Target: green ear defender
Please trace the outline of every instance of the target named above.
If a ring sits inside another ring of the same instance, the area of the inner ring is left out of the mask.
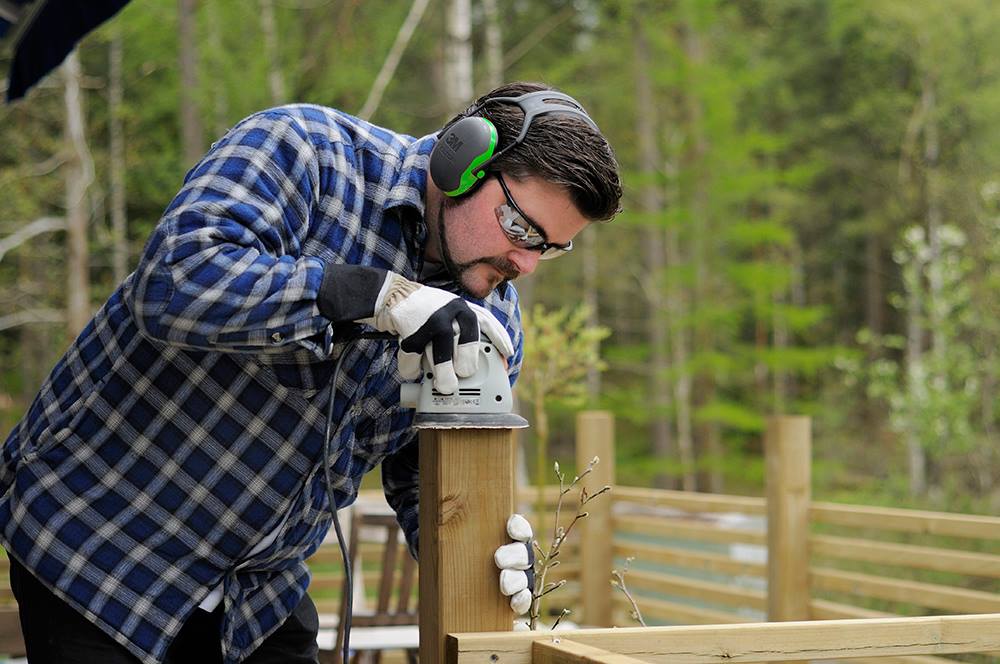
[[[465,117],[450,126],[439,139],[432,152],[430,162],[431,177],[435,183],[447,196],[456,197],[470,191],[486,173],[481,167],[493,156],[498,140],[497,128],[487,119],[480,117]]]
[[[598,132],[598,127],[579,103],[569,96],[552,90],[543,90],[512,97],[495,97],[487,99],[468,110],[461,119],[442,130],[430,156],[429,171],[434,184],[449,197],[457,197],[472,191],[486,174],[489,165],[505,152],[524,141],[531,123],[536,116],[548,113],[559,113],[577,116]],[[524,112],[524,119],[518,136],[497,152],[498,130],[488,119],[473,115],[486,105],[493,103],[504,103],[519,105]]]

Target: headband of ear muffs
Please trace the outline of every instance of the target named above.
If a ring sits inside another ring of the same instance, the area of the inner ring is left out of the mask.
[[[597,132],[598,126],[587,114],[581,105],[568,95],[550,89],[528,93],[515,97],[496,97],[490,98],[466,111],[463,117],[444,129],[439,135],[430,157],[430,174],[435,185],[451,198],[470,192],[486,174],[488,166],[505,152],[524,141],[531,123],[536,116],[548,113],[559,113],[578,116]],[[498,135],[495,125],[485,118],[473,115],[486,105],[493,103],[517,104],[525,113],[520,133],[513,141],[497,152]]]

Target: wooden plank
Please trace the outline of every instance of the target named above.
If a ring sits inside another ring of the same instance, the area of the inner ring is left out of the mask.
[[[765,591],[742,588],[729,584],[723,584],[674,575],[631,569],[626,576],[626,583],[630,591],[646,590],[671,595],[700,599],[704,601],[751,608],[763,611],[767,610],[767,600]]]
[[[1000,614],[985,615],[763,623],[727,625],[580,630],[572,632],[572,641],[639,658],[654,664],[692,664],[837,659],[886,656],[937,655],[994,651],[1000,648]],[[531,664],[532,643],[540,639],[538,633],[526,632],[448,634],[449,648],[456,658],[449,661],[460,664]]]
[[[511,429],[444,429],[420,431],[419,505],[420,568],[419,583],[420,662],[446,662],[445,635],[450,632],[512,629],[513,621],[508,599],[501,594],[493,554],[498,547],[509,542],[505,526],[514,506],[514,437]]]
[[[978,591],[955,588],[920,582],[881,577],[860,573],[823,568],[811,568],[810,573],[810,583],[813,589],[848,593],[954,612],[958,614],[1000,612],[1000,595]]]
[[[823,535],[814,535],[809,538],[809,550],[811,555],[901,566],[934,571],[950,572],[971,576],[980,576],[1000,579],[1000,555],[951,550],[939,548],[882,542],[862,539]]]
[[[703,625],[745,623],[750,623],[751,619],[734,612],[730,612],[695,606],[666,600],[641,597],[636,599],[641,612],[646,622],[666,622],[685,625]],[[626,598],[620,593],[614,597],[614,609],[620,615],[615,624],[621,626],[634,626],[638,623],[631,618],[631,606]]]
[[[615,486],[612,497],[615,503],[635,503],[658,507],[669,507],[693,513],[705,513],[730,512],[754,515],[766,515],[766,507],[764,498],[719,494],[712,494],[684,491]]]
[[[970,515],[892,508],[850,505],[822,502],[813,502],[809,511],[811,521],[821,523],[879,530],[886,530],[987,540],[1000,540],[1000,517]]]
[[[668,565],[724,574],[766,577],[766,565],[762,563],[741,561],[724,554],[694,551],[686,549],[645,544],[615,538],[613,550],[615,557],[633,556],[640,562]]]
[[[643,660],[610,652],[602,649],[570,641],[558,636],[551,636],[548,641],[542,640],[533,642],[532,656],[534,664],[643,664]]]
[[[811,420],[807,417],[780,416],[768,418],[765,447],[767,505],[768,579],[768,619],[772,621],[805,620],[809,618],[808,549],[806,544],[808,535],[808,508],[811,501]]]
[[[614,519],[614,529],[616,533],[626,533],[686,540],[722,543],[742,543],[766,545],[766,534],[758,531],[715,526],[690,520],[670,517],[629,516],[616,515]]]
[[[607,598],[609,587],[609,576],[613,567],[611,538],[612,526],[611,495],[604,494],[585,506],[589,516],[580,523],[580,546],[582,619],[585,624],[601,627],[611,626],[611,608]],[[576,460],[578,473],[583,471],[595,457],[600,461],[583,481],[592,494],[615,483],[614,432],[614,419],[610,412],[603,411],[580,412],[576,419]]]
[[[903,657],[856,658],[850,660],[850,664],[951,664],[964,664],[962,661],[932,656],[905,656]]]
[[[896,614],[873,610],[820,599],[811,599],[810,604],[810,610],[811,618],[815,620],[847,619],[862,618],[879,618],[900,617]]]

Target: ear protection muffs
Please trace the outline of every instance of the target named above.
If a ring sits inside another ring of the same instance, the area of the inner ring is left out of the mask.
[[[523,142],[532,122],[536,116],[549,113],[559,113],[578,116],[597,132],[598,126],[587,114],[581,105],[568,95],[550,89],[528,93],[515,97],[496,97],[490,98],[466,111],[463,117],[444,129],[440,134],[430,156],[430,174],[435,185],[450,197],[457,197],[472,191],[487,172],[488,166],[508,150]],[[513,141],[497,152],[498,133],[496,128],[488,119],[473,115],[485,106],[494,103],[517,104],[525,113],[520,133]]]

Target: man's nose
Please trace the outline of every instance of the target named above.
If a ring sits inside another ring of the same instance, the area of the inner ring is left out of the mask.
[[[533,273],[537,266],[541,256],[540,252],[526,249],[516,248],[509,253],[508,258],[517,268],[521,275],[527,275]]]

